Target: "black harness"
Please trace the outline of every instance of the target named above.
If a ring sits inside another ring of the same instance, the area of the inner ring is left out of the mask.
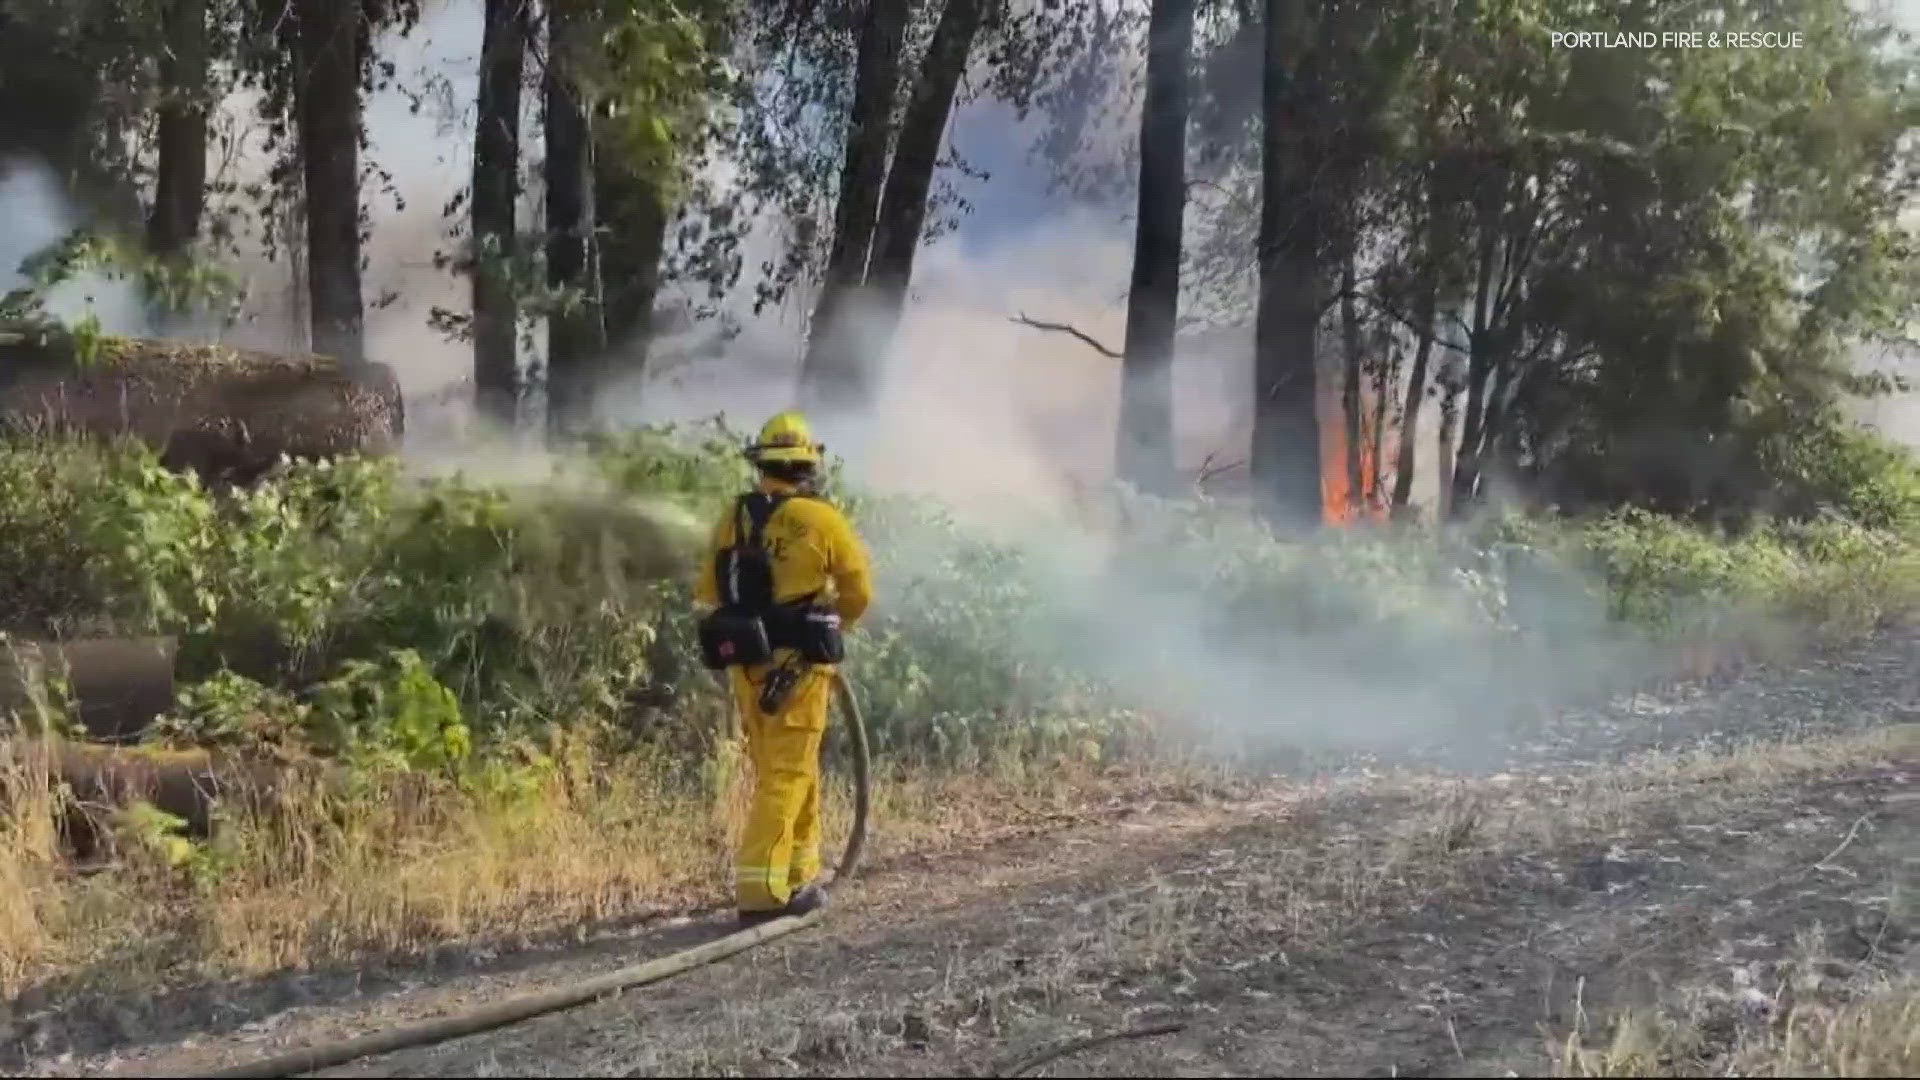
[[[843,660],[844,646],[837,613],[815,603],[815,593],[781,605],[774,602],[773,561],[764,544],[765,527],[779,507],[796,495],[753,492],[741,496],[735,501],[735,542],[717,553],[713,569],[718,587],[719,607],[700,622],[699,633],[703,662],[711,670],[762,663],[772,658],[775,649],[790,648],[811,663],[832,664]]]

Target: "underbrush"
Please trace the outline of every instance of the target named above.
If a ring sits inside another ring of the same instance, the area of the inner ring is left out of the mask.
[[[0,988],[10,994],[59,972],[116,971],[130,948],[154,964],[249,972],[481,933],[598,919],[694,897],[725,877],[724,801],[738,756],[721,684],[700,668],[693,642],[690,578],[714,517],[747,480],[735,433],[719,427],[640,430],[555,462],[551,473],[526,482],[422,476],[387,460],[292,463],[249,492],[213,492],[133,446],[0,445],[0,607],[21,635],[160,634],[179,641],[180,697],[148,740],[326,762],[351,782],[283,799],[273,815],[224,821],[209,840],[188,839],[163,815],[124,821],[119,867],[81,880],[61,875],[52,847],[53,791],[20,796],[0,838]],[[1438,532],[1399,528],[1290,539],[1229,505],[1124,496],[1126,528],[1109,534],[1048,522],[1031,531],[969,529],[931,500],[836,491],[874,554],[879,600],[849,648],[877,757],[888,842],[933,844],[961,821],[983,828],[1069,777],[1171,761],[1172,748],[1392,741],[1484,722],[1494,686],[1515,701],[1610,683],[1684,641],[1759,648],[1857,633],[1913,606],[1920,556],[1905,531],[1830,515],[1726,536],[1631,511],[1579,522],[1500,515]]]
[[[1822,985],[1819,977],[1799,979],[1801,1002],[1777,1011],[1758,989],[1745,996],[1697,992],[1686,1005],[1659,1012],[1643,1011],[1623,1014],[1590,1046],[1577,1031],[1559,1047],[1557,1074],[1578,1077],[1649,1076],[1834,1077],[1911,1077],[1920,1069],[1920,979],[1910,976],[1859,979],[1844,985]]]
[[[388,958],[418,958],[445,948],[500,951],[652,915],[730,904],[730,854],[746,809],[744,776],[723,766],[690,783],[679,764],[658,752],[593,753],[581,746],[538,775],[501,770],[494,784],[457,783],[418,773],[359,773],[346,785],[291,781],[270,805],[227,810],[206,842],[186,842],[177,819],[142,802],[115,816],[116,860],[102,871],[76,876],[64,865],[54,842],[58,791],[15,761],[3,766],[15,809],[0,830],[0,990],[8,1000],[33,987],[42,1002],[66,1009],[157,989]],[[953,851],[1003,830],[1092,814],[1119,790],[1188,792],[1201,778],[1080,769],[1056,771],[1042,785],[1023,775],[882,778],[873,793],[873,814],[883,825],[869,838],[868,863]],[[837,859],[851,820],[851,790],[845,774],[830,774],[822,811],[828,858]]]

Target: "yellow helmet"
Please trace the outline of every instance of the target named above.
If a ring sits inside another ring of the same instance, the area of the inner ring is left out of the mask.
[[[773,416],[763,426],[756,441],[748,445],[745,455],[755,463],[792,463],[819,464],[824,447],[813,440],[808,422],[799,411],[786,411]]]

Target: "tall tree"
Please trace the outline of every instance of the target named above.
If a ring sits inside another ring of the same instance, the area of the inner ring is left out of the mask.
[[[168,259],[179,256],[197,237],[205,201],[208,124],[207,104],[209,60],[206,0],[167,0],[162,9],[164,48],[159,61],[162,98],[157,112],[155,192],[148,223],[149,245],[154,254]]]
[[[1362,386],[1363,366],[1362,319],[1357,295],[1358,257],[1352,238],[1348,237],[1341,261],[1339,299],[1341,326],[1341,357],[1343,378],[1341,392],[1343,435],[1346,503],[1342,514],[1358,514],[1363,512],[1368,495],[1367,450],[1364,440]]]
[[[579,77],[591,46],[591,23],[570,5],[549,3],[547,16],[548,50],[544,94],[546,154],[545,163],[548,285],[561,300],[549,317],[547,376],[549,436],[563,439],[578,433],[589,420],[597,365],[606,341],[592,241],[595,224],[593,151],[585,89]]]
[[[725,63],[746,7],[736,0],[677,0],[669,4],[636,5],[622,0],[586,0],[559,10],[550,4],[546,98],[549,285],[558,304],[549,309],[549,429],[557,438],[579,433],[604,380],[617,375],[638,384],[644,377],[657,295],[668,271],[706,282],[710,295],[731,284],[739,266],[731,201],[711,201],[709,189],[688,182],[696,165],[736,122],[711,105],[741,89]],[[675,234],[680,258],[668,258],[668,236],[681,215]]]
[[[1122,368],[1119,423],[1116,439],[1116,476],[1152,492],[1169,492],[1175,481],[1172,402],[1172,367],[1178,305],[1186,193],[1187,130],[1190,105],[1189,87],[1195,0],[1154,0],[1148,23],[1146,87],[1139,136],[1140,158],[1135,243]]]
[[[1410,502],[1418,456],[1417,441],[1419,418],[1424,401],[1430,392],[1429,368],[1436,337],[1437,253],[1429,251],[1424,257],[1417,285],[1414,334],[1416,341],[1399,425],[1396,466],[1391,504],[1396,514],[1404,513]]]
[[[813,406],[836,409],[864,406],[871,391],[871,365],[863,347],[859,293],[865,281],[887,166],[903,40],[910,11],[908,0],[867,0],[859,31],[854,86],[837,197],[833,238],[812,320],[802,368],[803,393]]]
[[[519,392],[517,339],[518,301],[510,275],[516,235],[516,206],[519,195],[521,85],[529,22],[527,0],[483,0],[484,26],[478,85],[471,207],[474,382],[478,408],[489,419],[509,427],[514,423]]]
[[[1451,212],[1442,193],[1441,164],[1430,159],[1417,165],[1415,208],[1412,219],[1415,235],[1408,244],[1414,258],[1412,332],[1416,340],[1400,421],[1392,505],[1395,513],[1404,515],[1410,503],[1418,457],[1419,418],[1426,398],[1431,392],[1430,368],[1438,331],[1437,320],[1442,261],[1450,247],[1446,225]],[[1436,92],[1434,107],[1429,110],[1428,133],[1437,129],[1440,97]],[[1435,140],[1429,137],[1425,145],[1435,147]]]
[[[365,31],[360,4],[336,0],[293,0],[291,11],[296,35],[295,104],[306,209],[309,297],[314,351],[352,365],[364,360],[359,171],[362,42]]]
[[[1736,520],[1758,508],[1804,512],[1818,483],[1794,447],[1827,443],[1845,397],[1883,388],[1853,365],[1856,348],[1911,340],[1920,179],[1910,153],[1920,122],[1914,59],[1893,48],[1877,19],[1840,0],[1794,0],[1786,10],[1806,35],[1805,48],[1781,50],[1610,50],[1576,54],[1544,50],[1512,122],[1471,128],[1477,138],[1509,132],[1505,167],[1519,177],[1501,185],[1500,245],[1528,254],[1492,304],[1516,314],[1487,322],[1480,422],[1462,425],[1460,463],[1539,484],[1566,506],[1621,503]],[[1769,28],[1784,16],[1778,2],[1724,0],[1717,5],[1729,28]],[[1693,19],[1655,5],[1610,10],[1619,30],[1656,32]],[[1540,157],[1554,163],[1538,238],[1512,244],[1513,222],[1531,223]],[[1487,28],[1489,55],[1507,41],[1540,44],[1495,22]],[[1456,474],[1455,489],[1464,502],[1482,493]],[[1527,70],[1506,58],[1497,75]]]
[[[595,204],[600,220],[597,239],[602,290],[602,308],[608,345],[624,360],[630,376],[642,375],[653,328],[653,317],[662,279],[662,262],[672,213],[663,181],[639,174],[613,160],[610,154],[595,155]]]
[[[1309,0],[1266,0],[1262,86],[1262,197],[1259,242],[1259,292],[1255,330],[1254,430],[1250,467],[1270,512],[1283,522],[1299,526],[1318,521],[1322,513],[1322,471],[1316,413],[1317,333],[1322,295],[1320,206],[1317,187],[1320,141],[1313,126],[1320,119],[1314,111],[1315,80]]]
[[[922,242],[935,168],[959,87],[990,0],[947,0],[943,7],[907,103],[877,215],[875,237],[866,276],[876,326],[870,346],[883,351],[892,338],[902,312],[916,254]]]

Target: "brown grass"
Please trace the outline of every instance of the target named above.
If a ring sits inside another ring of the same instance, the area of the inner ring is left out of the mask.
[[[711,1020],[669,1035],[656,1030],[620,1050],[642,1074],[955,1075],[949,1069],[1092,1032],[1114,1031],[1167,1015],[1208,1017],[1252,997],[1293,997],[1354,975],[1351,945],[1413,909],[1488,910],[1521,900],[1500,891],[1498,870],[1515,860],[1588,850],[1614,836],[1655,836],[1676,820],[1740,821],[1790,787],[1910,758],[1920,746],[1920,724],[1859,735],[1750,744],[1723,752],[1656,753],[1576,779],[1450,780],[1387,777],[1299,792],[1284,819],[1267,819],[1256,832],[1212,836],[1187,865],[1145,870],[1110,884],[999,910],[992,924],[951,930],[922,956],[869,956],[872,971],[799,987],[777,960],[751,992],[734,986]],[[1842,1001],[1804,1006],[1767,1041],[1743,1047],[1733,1075],[1913,1075],[1915,988],[1910,980]],[[1643,1021],[1634,1018],[1615,1048],[1554,1045],[1562,1069],[1577,1075],[1668,1075]],[[1476,1007],[1464,1000],[1434,1002],[1436,1025]],[[469,1063],[481,1075],[510,1075],[527,1062]],[[902,985],[887,976],[916,968],[936,973]],[[1375,986],[1352,986],[1343,1000],[1362,1005]],[[1142,1075],[1157,1059],[1136,1069],[1107,1062],[1102,1072]],[[1374,1046],[1378,1032],[1354,1030],[1355,1046]],[[1007,928],[1035,920],[1046,929],[1029,933]],[[1534,927],[1543,937],[1574,925]]]
[[[1911,1077],[1920,1074],[1920,979],[1909,977],[1879,980],[1802,1002],[1769,1023],[1731,1024],[1726,1016],[1739,1010],[1738,1004],[1697,992],[1687,1004],[1663,1012],[1631,1011],[1615,1019],[1604,1042],[1589,1046],[1580,1030],[1569,1035],[1560,1049],[1556,1072],[1562,1076],[1601,1077],[1658,1075],[1780,1077]]]
[[[0,996],[10,999],[34,985],[123,995],[173,983],[241,977],[469,943],[509,946],[594,925],[728,902],[729,855],[746,808],[750,773],[724,752],[694,781],[663,758],[637,755],[611,762],[578,761],[521,790],[483,792],[410,782],[371,783],[353,792],[295,789],[278,809],[223,818],[212,840],[192,846],[170,835],[143,806],[120,816],[114,863],[103,872],[78,875],[60,858],[54,827],[59,792],[18,762],[7,778],[14,813],[0,823]],[[1051,776],[1044,786],[1017,777],[881,778],[876,785],[869,861],[946,848],[1002,830],[1088,812],[1127,778],[1086,772]],[[828,861],[836,860],[851,817],[848,780],[830,774],[825,808]]]
[[[666,1023],[608,1045],[615,1059],[548,1061],[541,1071],[613,1068],[663,1074],[920,1071],[990,1061],[1077,1036],[1262,997],[1316,1002],[1315,989],[1357,977],[1354,1002],[1398,993],[1367,957],[1368,936],[1421,909],[1512,915],[1546,939],[1581,923],[1544,922],[1499,870],[1591,849],[1616,837],[1651,838],[1687,821],[1740,822],[1802,785],[1914,758],[1920,724],[1859,735],[1751,744],[1728,752],[1655,754],[1579,777],[1454,780],[1388,775],[1268,792],[1199,834],[1178,830],[1109,846],[1094,864],[1063,857],[1028,883],[940,870],[927,879],[954,890],[938,934],[885,933],[864,946],[843,943],[830,972],[771,949]],[[563,773],[524,801],[395,788],[362,795],[343,819],[295,839],[260,823],[210,887],[148,861],[87,882],[55,877],[25,856],[0,861],[6,947],[38,951],[7,967],[14,986],[109,963],[121,993],[180,962],[190,975],[267,969],[565,927],[654,908],[725,902],[727,840],[737,820],[739,779],[720,757],[703,782],[684,786],[648,759]],[[1668,1067],[1645,1063],[1701,1042],[1677,1015],[1627,1019],[1590,1048],[1586,1027],[1541,1058],[1539,1035],[1519,1030],[1537,1067],[1580,1075],[1688,1071],[1886,1075],[1912,1061],[1912,982],[1799,998],[1794,1015],[1767,1035]],[[1086,811],[1151,780],[1093,775],[885,780],[877,793],[877,862]],[[527,1075],[512,1046],[481,1041],[434,1068],[450,1075]],[[1447,946],[1492,951],[1511,943],[1498,926]],[[1475,1001],[1434,998],[1434,1024],[1469,1016]],[[1372,1031],[1353,1032],[1366,1053],[1394,1054]],[[844,827],[846,805],[834,797],[829,848]]]
[[[1556,1073],[1566,1076],[1920,1076],[1920,981],[1911,974],[1890,978],[1869,959],[1845,960],[1818,952],[1818,934],[1803,933],[1795,961],[1785,966],[1778,986],[1731,991],[1709,983],[1684,985],[1671,991],[1659,1007],[1623,1010],[1602,1025],[1582,1017],[1556,1046]],[[1878,760],[1912,761],[1920,748],[1920,725],[1909,722],[1860,738],[1777,745],[1720,756],[1697,754],[1670,762],[1671,777],[1679,782],[1757,785],[1826,773],[1846,764]],[[1854,840],[1860,820],[1821,863],[1831,860]],[[1817,868],[1809,865],[1769,883],[1785,885]],[[1897,895],[1890,902],[1912,902]]]

